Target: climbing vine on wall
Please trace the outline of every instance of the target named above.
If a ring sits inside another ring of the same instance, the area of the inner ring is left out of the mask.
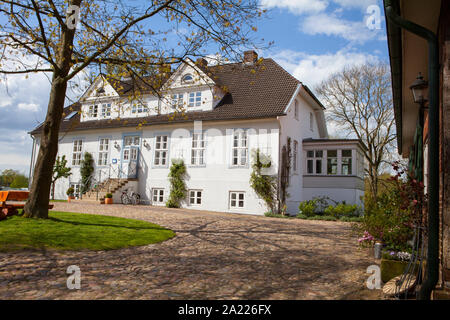
[[[291,162],[291,137],[287,137],[287,143],[282,148],[281,164],[280,191],[280,208],[285,207],[286,199],[289,195],[286,191],[289,185],[289,181]]]
[[[80,168],[81,182],[81,192],[84,193],[88,191],[90,189],[91,185],[91,177],[94,171],[94,162],[92,154],[88,152],[85,152],[83,160],[82,159]]]
[[[165,205],[170,208],[177,208],[181,207],[181,202],[186,196],[186,188],[185,181],[186,171],[186,167],[183,160],[178,159],[174,159],[170,168],[169,177],[171,187],[169,197]]]
[[[276,176],[270,175],[269,169],[271,166],[271,160],[269,155],[263,155],[258,148],[252,152],[253,163],[252,165],[253,171],[250,177],[250,185],[259,197],[263,199],[271,212],[275,212],[277,192],[277,181]]]

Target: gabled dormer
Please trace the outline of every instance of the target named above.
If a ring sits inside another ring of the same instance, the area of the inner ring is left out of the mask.
[[[115,112],[118,114],[117,102],[119,98],[119,94],[115,88],[109,83],[103,75],[99,75],[82,96],[80,99],[81,107],[81,113],[80,122],[94,120],[109,119],[113,117]]]
[[[180,64],[179,66],[167,81],[163,87],[162,93],[161,114],[182,110],[186,112],[195,111],[209,111],[215,108],[225,94],[223,89],[215,82],[207,71],[207,63],[205,59],[200,59],[194,62],[188,58],[184,63]]]

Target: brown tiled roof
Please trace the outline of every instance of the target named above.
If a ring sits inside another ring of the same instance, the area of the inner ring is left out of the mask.
[[[292,76],[274,61],[270,59],[264,59],[259,63],[250,66],[237,63],[205,67],[200,67],[211,79],[228,92],[216,108],[210,111],[188,112],[184,114],[157,115],[145,117],[86,121],[80,122],[80,114],[76,115],[67,121],[62,120],[60,131],[66,131],[111,128],[138,126],[140,124],[144,126],[169,123],[190,122],[197,120],[207,121],[268,118],[283,115],[284,111],[300,82]],[[113,87],[122,87],[119,93],[124,94],[132,88],[130,82],[115,80]],[[71,110],[78,111],[81,103],[76,103],[64,109],[67,116]],[[41,124],[30,133],[32,134],[39,133],[41,129]]]

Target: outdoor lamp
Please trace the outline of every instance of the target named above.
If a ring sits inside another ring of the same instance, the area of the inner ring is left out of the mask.
[[[410,88],[413,94],[414,102],[422,105],[423,103],[427,101],[426,95],[427,93],[428,86],[428,82],[423,79],[423,77],[420,72],[419,73],[415,81],[411,84]]]
[[[118,151],[120,148],[119,143],[118,145],[117,141],[115,141],[114,146]]]

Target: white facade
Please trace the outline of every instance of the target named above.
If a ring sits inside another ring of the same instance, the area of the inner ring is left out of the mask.
[[[109,178],[130,178],[127,187],[140,194],[143,203],[164,206],[170,192],[169,169],[172,159],[183,159],[187,169],[186,183],[188,191],[183,207],[204,210],[253,214],[264,214],[268,209],[251,188],[249,184],[252,160],[251,153],[258,148],[272,159],[272,171],[274,175],[280,176],[281,150],[290,137],[292,154],[287,204],[289,214],[297,214],[299,201],[308,200],[317,195],[326,195],[336,201],[361,204],[360,197],[363,191],[360,146],[353,142],[343,146],[352,150],[352,172],[348,174],[325,175],[316,176],[307,173],[307,151],[319,147],[324,150],[338,147],[332,143],[303,142],[307,139],[327,139],[327,133],[322,106],[311,95],[307,89],[300,83],[285,108],[285,115],[252,120],[202,121],[150,125],[134,127],[99,128],[61,132],[58,155],[65,155],[72,170],[71,178],[58,180],[55,189],[55,199],[65,199],[68,186],[78,187],[81,179],[79,171],[80,159],[85,152],[92,153],[95,161],[95,181],[104,181]],[[92,85],[81,99],[81,121],[93,121],[106,118],[113,119],[119,117],[123,119],[147,115],[169,113],[173,110],[171,104],[176,104],[181,95],[183,104],[188,111],[205,111],[214,109],[223,96],[221,89],[206,75],[190,66],[180,66],[170,79],[162,99],[145,94],[137,105],[129,104],[101,77]],[[39,149],[39,135],[35,135],[34,156]],[[117,193],[113,196],[117,202],[121,194]]]

